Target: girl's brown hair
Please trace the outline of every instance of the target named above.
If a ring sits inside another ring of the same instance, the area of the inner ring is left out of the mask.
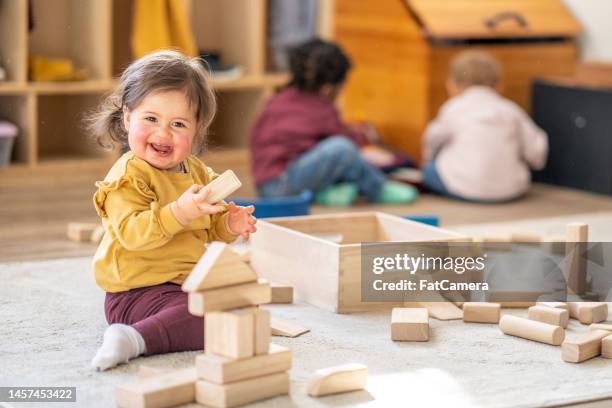
[[[98,109],[90,114],[86,119],[87,128],[94,134],[98,145],[111,150],[116,142],[123,146],[127,145],[127,132],[124,126],[123,117],[123,106],[127,107],[130,111],[136,108],[147,95],[153,92],[175,90],[184,90],[191,106],[195,108],[197,123],[197,129],[194,147],[198,150],[202,148],[208,128],[214,117],[216,110],[216,102],[214,93],[209,84],[209,77],[199,58],[189,58],[176,51],[159,51],[148,55],[132,63],[121,75],[118,86],[102,103]]]

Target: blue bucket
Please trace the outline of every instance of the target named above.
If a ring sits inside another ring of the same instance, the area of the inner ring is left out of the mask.
[[[264,218],[309,215],[310,211],[310,206],[312,199],[312,193],[306,189],[300,194],[295,196],[272,198],[236,198],[228,199],[227,201],[234,201],[235,204],[242,206],[255,205],[254,216],[258,218]]]

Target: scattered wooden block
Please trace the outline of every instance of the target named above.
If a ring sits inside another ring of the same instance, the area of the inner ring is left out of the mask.
[[[269,347],[268,353],[259,355],[249,358],[236,360],[220,356],[213,355],[201,354],[196,357],[196,369],[198,378],[217,384],[224,384],[252,378],[260,377],[275,373],[287,371],[291,368],[291,351],[286,347],[271,343]]]
[[[288,373],[284,372],[249,379],[226,384],[217,384],[202,380],[196,381],[196,401],[201,404],[217,408],[233,407],[269,398],[276,396],[288,394],[289,390],[289,378]]]
[[[562,327],[523,318],[511,315],[503,315],[500,320],[499,327],[503,333],[535,341],[558,346],[563,342],[566,333]]]
[[[478,302],[465,302],[463,305],[463,322],[490,323],[498,323],[500,318],[500,313],[501,307],[498,303]]]
[[[255,355],[259,355],[268,353],[271,335],[271,316],[269,311],[255,307],[254,314],[254,349]]]
[[[208,290],[201,292],[190,292],[188,299],[188,308],[190,313],[197,316],[204,316],[205,313],[220,311],[262,304],[269,303],[270,299],[270,289],[269,284],[265,279],[260,279],[256,282]]]
[[[313,397],[318,397],[326,395],[341,393],[360,390],[364,388],[367,382],[368,370],[366,366],[362,364],[353,364],[355,363],[326,368],[317,370],[309,381],[307,386],[308,394]]]
[[[542,238],[540,235],[527,233],[515,233],[511,234],[511,240],[513,243],[532,244],[539,244],[542,242]]]
[[[274,336],[290,337],[292,338],[297,337],[301,335],[310,331],[310,330],[290,321],[280,318],[272,316],[271,319],[271,334]]]
[[[245,283],[254,282],[257,280],[257,274],[245,263],[241,261],[239,255],[234,252],[226,243],[216,241],[209,244],[205,252],[185,281],[182,286],[182,290],[186,292],[195,292]]]
[[[93,231],[90,238],[90,242],[96,245],[99,245],[104,235],[105,231],[104,227],[102,225],[98,225]]]
[[[602,350],[602,339],[610,335],[610,332],[603,330],[594,330],[586,333],[577,338],[564,341],[562,345],[562,359],[567,362],[579,363],[600,355]]]
[[[232,170],[227,170],[220,175],[204,187],[210,191],[206,199],[207,202],[213,204],[217,203],[225,199],[232,193],[242,186],[240,181]]]
[[[216,312],[206,313],[204,321],[205,325],[205,353],[228,357],[236,359],[250,357],[254,356],[255,336],[255,307],[246,308],[223,312]]]
[[[568,288],[576,294],[580,295],[586,292],[587,288],[586,273],[587,275],[587,266],[586,259],[582,256],[587,247],[588,237],[588,225],[583,223],[571,223],[566,225],[566,257],[564,265],[564,273]]]
[[[612,335],[608,335],[602,339],[601,346],[601,353],[602,357],[607,358],[612,358]]]
[[[528,309],[528,319],[542,322],[566,328],[568,324],[569,318],[569,314],[567,310],[559,308],[548,307],[544,306],[533,306]]]
[[[428,310],[429,316],[439,320],[459,320],[463,318],[463,311],[453,303],[444,301],[440,301],[438,302],[418,302],[419,306]]]
[[[608,316],[608,307],[607,303],[601,302],[569,302],[568,304],[570,317],[579,320],[581,323],[586,324],[596,323],[607,320]]]
[[[72,241],[81,242],[91,242],[91,238],[94,231],[100,224],[94,223],[84,223],[72,222],[68,224],[67,230],[67,234],[68,238]]]
[[[154,376],[139,380],[133,383],[118,386],[116,390],[116,402],[118,407],[127,408],[158,408],[171,407],[189,403],[195,401],[196,391],[195,393],[196,371],[194,367],[185,369],[172,371],[166,374]]]
[[[293,286],[282,285],[271,283],[271,302],[269,303],[276,304],[288,304],[293,303]]]
[[[606,330],[612,332],[612,324],[606,323],[592,323],[588,328],[589,331],[598,330]]]
[[[536,306],[541,306],[555,308],[563,309],[568,311],[569,313],[569,307],[567,303],[565,302],[538,302],[537,301]]]
[[[395,341],[428,341],[429,337],[429,319],[428,310],[425,308],[393,308],[391,320],[391,338]]]

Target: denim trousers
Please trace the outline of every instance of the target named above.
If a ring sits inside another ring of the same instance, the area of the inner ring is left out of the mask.
[[[284,173],[279,178],[263,183],[257,187],[261,197],[284,197],[298,194],[305,190],[309,190],[316,193],[339,182],[354,182],[358,187],[359,191],[371,201],[376,200],[386,179],[384,174],[361,157],[358,147],[349,139],[344,136],[332,136],[322,141],[292,162]]]

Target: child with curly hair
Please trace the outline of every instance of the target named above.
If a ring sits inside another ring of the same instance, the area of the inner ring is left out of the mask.
[[[370,153],[362,149],[368,140],[363,129],[349,126],[341,121],[335,102],[341,90],[351,66],[348,58],[338,45],[315,38],[290,51],[289,62],[292,79],[289,84],[267,102],[252,131],[250,143],[253,174],[260,195],[264,197],[277,197],[293,195],[305,190],[314,191],[316,203],[327,205],[351,205],[360,193],[364,194],[369,201],[380,203],[409,203],[417,197],[417,191],[410,186],[387,180],[384,174],[372,164],[368,157],[381,156],[382,151]]]
[[[205,251],[205,243],[215,240],[230,242],[240,235],[246,239],[256,230],[252,207],[239,207],[233,204],[207,202],[208,190],[205,186],[218,176],[192,153],[199,150],[216,109],[215,97],[200,60],[188,58],[175,51],[163,51],[148,55],[134,62],[125,70],[115,90],[89,119],[90,128],[97,137],[99,143],[109,147],[116,143],[129,146],[129,150],[112,167],[103,181],[97,182],[94,204],[106,231],[94,257],[93,268],[96,282],[106,293],[104,308],[107,321],[110,325],[105,331],[102,345],[91,362],[98,371],[108,369],[139,355],[203,349],[203,319],[190,315],[187,306],[187,294],[181,291],[181,285]]]

